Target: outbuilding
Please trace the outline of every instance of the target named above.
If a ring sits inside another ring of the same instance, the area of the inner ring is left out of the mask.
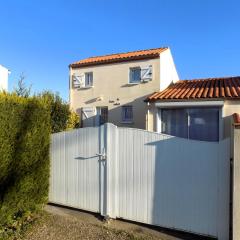
[[[217,141],[231,136],[232,115],[237,112],[240,112],[240,77],[223,77],[221,78],[193,79],[194,80],[181,80],[171,85],[164,90],[150,95],[146,100],[148,104],[147,123],[147,130],[154,131],[184,138],[206,141]]]

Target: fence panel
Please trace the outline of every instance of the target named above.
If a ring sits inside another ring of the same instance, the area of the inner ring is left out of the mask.
[[[49,201],[55,203],[100,213],[105,216],[122,218],[139,222],[206,235],[214,236],[221,240],[227,240],[229,231],[229,190],[230,168],[230,143],[228,139],[217,143],[189,140],[138,129],[119,128],[111,124],[105,124],[104,126],[91,128],[84,128],[52,135],[51,154],[51,176]],[[104,153],[102,157],[95,154]]]
[[[229,177],[230,170],[229,139],[218,143],[189,140],[146,131],[137,129],[118,128],[119,146],[118,155],[119,163],[118,167],[119,183],[119,202],[118,217],[131,220],[205,235],[215,236],[225,240],[228,239],[229,201]]]

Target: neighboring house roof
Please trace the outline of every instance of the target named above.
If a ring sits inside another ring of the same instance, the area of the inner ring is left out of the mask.
[[[194,100],[209,99],[240,99],[240,77],[225,77],[223,78],[211,78],[203,79],[185,80],[181,80],[171,85],[163,91],[154,93],[146,99],[146,101],[169,100],[186,100],[190,99]]]
[[[70,67],[76,68],[77,67],[94,65],[110,63],[113,63],[127,61],[145,59],[159,57],[160,53],[161,53],[169,48],[166,47],[161,47],[163,48],[159,48],[144,50],[134,51],[132,52],[120,53],[108,55],[92,57],[87,58],[70,64]]]

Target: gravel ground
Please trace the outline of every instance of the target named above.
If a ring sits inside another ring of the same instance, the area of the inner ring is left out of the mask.
[[[46,210],[47,212],[41,219],[38,223],[34,224],[31,230],[25,235],[24,240],[74,240],[78,239],[89,240],[115,240],[113,239],[122,240],[177,240],[177,238],[171,237],[159,232],[132,224],[114,220],[109,222],[109,223],[101,221],[98,217],[91,214],[77,211],[50,206],[47,206]]]

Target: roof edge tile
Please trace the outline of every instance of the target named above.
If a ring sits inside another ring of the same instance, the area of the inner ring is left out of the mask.
[[[161,53],[170,48],[168,47],[163,47],[159,48],[156,48],[127,52],[111,54],[104,55],[100,56],[96,56],[83,59],[79,61],[74,62],[69,65],[69,67],[75,68],[83,66],[97,65],[100,64],[114,63],[126,61],[137,60],[143,59],[152,58],[160,56]]]

